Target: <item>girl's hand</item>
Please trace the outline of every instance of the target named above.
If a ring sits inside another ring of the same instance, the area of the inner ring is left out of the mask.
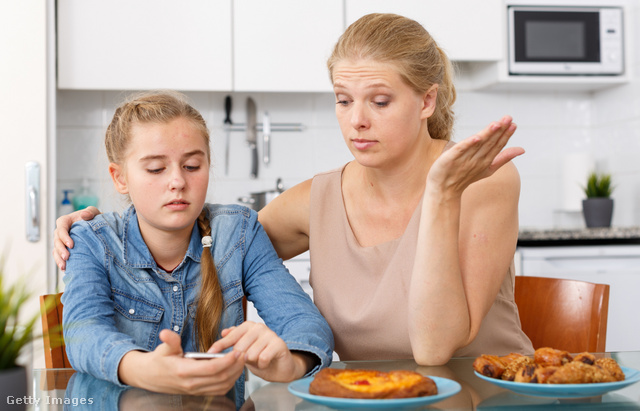
[[[66,248],[73,249],[73,242],[69,234],[70,229],[73,223],[82,220],[90,220],[101,213],[96,207],[90,206],[82,210],[79,210],[69,214],[59,217],[56,221],[56,228],[54,231],[54,245],[52,253],[58,267],[63,271],[66,269],[66,261],[69,257],[69,252]]]
[[[243,371],[245,362],[243,353],[236,350],[230,352],[222,358],[205,360],[187,359],[183,357],[180,336],[174,332],[166,329],[161,331],[160,338],[163,342],[152,352],[131,351],[124,355],[120,363],[118,373],[120,380],[125,384],[146,389],[150,391],[174,394],[203,395],[224,395],[232,388]]]
[[[215,342],[207,352],[218,352],[233,346],[235,351],[243,352],[247,367],[256,375],[268,381],[279,382],[287,382],[301,377],[307,373],[309,364],[302,355],[292,354],[285,342],[264,324],[247,321],[239,326],[224,329],[221,334],[223,338]]]
[[[503,150],[510,138],[514,134],[516,127],[510,116],[505,116],[498,122],[492,123],[479,133],[460,142],[444,152],[434,163],[429,172],[427,179],[427,190],[440,190],[445,193],[449,192],[454,196],[460,196],[469,185],[477,181],[490,176],[501,167],[516,157],[524,153],[523,149],[519,147],[510,148]]]

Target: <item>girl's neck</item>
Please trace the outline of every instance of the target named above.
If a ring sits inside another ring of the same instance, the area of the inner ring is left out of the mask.
[[[142,236],[153,258],[158,266],[168,272],[172,271],[183,261],[190,243],[192,227],[176,231],[166,231],[140,226]]]

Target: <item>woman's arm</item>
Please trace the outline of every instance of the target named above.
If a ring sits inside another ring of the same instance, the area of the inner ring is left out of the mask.
[[[303,182],[285,191],[274,199],[259,212],[259,220],[267,233],[279,257],[285,260],[295,257],[309,249],[309,219],[310,193],[312,179]]]
[[[515,126],[507,116],[498,124],[493,124],[477,135],[464,140],[443,153],[432,167],[427,178],[422,210],[416,256],[409,296],[409,332],[415,359],[420,364],[436,365],[446,363],[456,350],[470,343],[476,337],[482,321],[493,303],[515,252],[518,226],[517,213],[519,193],[519,177],[514,165],[507,162],[524,152],[520,147],[502,150],[515,130]]]

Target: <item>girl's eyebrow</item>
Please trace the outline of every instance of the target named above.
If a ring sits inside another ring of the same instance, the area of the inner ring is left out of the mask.
[[[161,160],[167,158],[167,156],[165,155],[148,155],[139,159],[140,162],[144,161],[157,160]],[[193,156],[200,155],[205,156],[205,155],[204,151],[198,149],[186,153],[181,157],[186,158],[188,158]]]

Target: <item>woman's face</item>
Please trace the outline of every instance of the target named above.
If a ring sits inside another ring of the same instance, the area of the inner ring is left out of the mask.
[[[147,123],[135,124],[131,130],[131,136],[125,159],[125,164],[121,166],[112,163],[109,168],[119,193],[128,194],[136,209],[142,234],[149,233],[154,230],[191,232],[193,224],[202,210],[205,201],[209,178],[208,148],[200,131],[188,119],[178,118],[166,123]]]
[[[334,66],[333,81],[337,104],[336,115],[345,141],[349,149],[359,163],[369,167],[379,167],[404,162],[406,158],[428,143],[426,120],[433,112],[437,87],[423,96],[418,94],[404,82],[393,65],[369,60],[342,61]]]

